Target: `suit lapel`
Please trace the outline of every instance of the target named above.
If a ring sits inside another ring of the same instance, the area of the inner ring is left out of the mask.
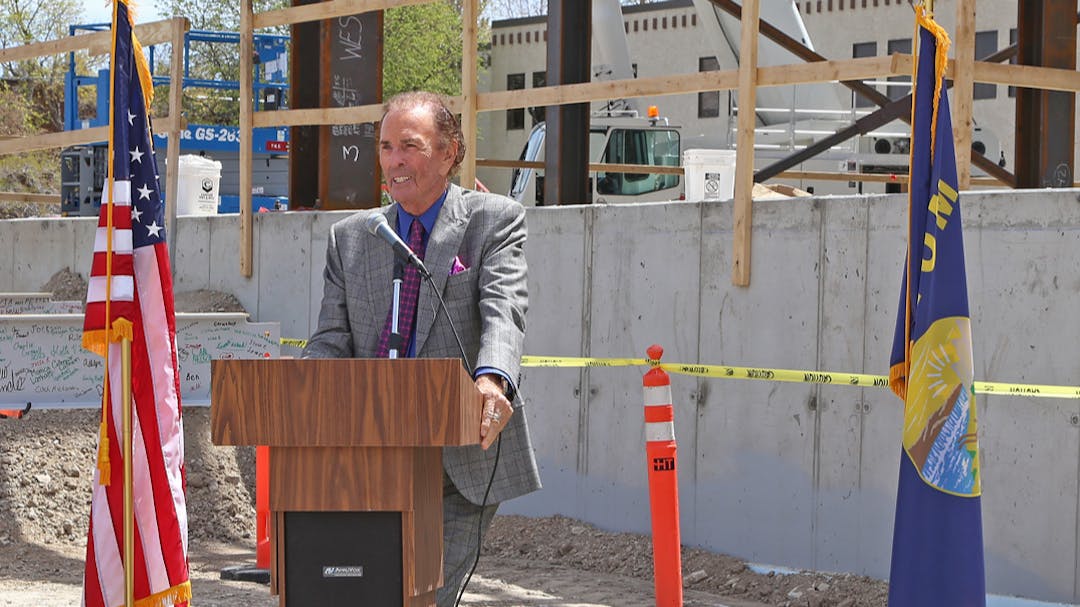
[[[430,234],[425,254],[425,265],[431,274],[435,289],[442,294],[454,259],[458,252],[468,224],[470,210],[465,203],[461,188],[451,184],[443,207]],[[429,335],[435,318],[431,310],[438,310],[438,300],[429,285],[420,290],[417,310],[416,329],[416,352],[420,354]]]

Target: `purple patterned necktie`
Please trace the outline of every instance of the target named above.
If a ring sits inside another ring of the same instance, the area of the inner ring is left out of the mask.
[[[402,347],[398,353],[399,357],[407,356],[415,320],[421,276],[418,269],[411,264],[406,264],[405,269],[399,304],[399,331],[402,336]],[[421,261],[425,258],[424,227],[418,218],[414,218],[410,228],[408,245]],[[390,347],[390,337],[392,330],[392,307],[387,316],[387,319],[380,337],[376,356],[380,358],[387,358]]]

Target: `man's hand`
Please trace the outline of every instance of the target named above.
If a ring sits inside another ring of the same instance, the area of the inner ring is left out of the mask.
[[[480,427],[481,445],[484,450],[488,449],[494,442],[497,436],[507,424],[513,412],[511,404],[505,395],[505,379],[495,374],[485,374],[477,378],[475,382],[476,387],[484,396],[482,419]]]

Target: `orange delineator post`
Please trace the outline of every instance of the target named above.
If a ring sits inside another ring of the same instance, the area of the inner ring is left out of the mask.
[[[256,522],[257,526],[256,535],[257,540],[256,551],[256,567],[260,569],[270,569],[270,551],[269,528],[270,515],[269,506],[269,446],[257,446],[256,451]]]
[[[643,378],[645,429],[650,501],[656,603],[657,607],[681,607],[683,600],[677,469],[677,450],[674,434],[672,398],[669,375],[662,369],[655,365]],[[663,353],[662,347],[654,344],[647,351],[650,362],[658,363]]]

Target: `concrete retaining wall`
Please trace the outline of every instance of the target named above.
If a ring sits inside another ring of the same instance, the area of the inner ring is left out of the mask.
[[[530,306],[527,354],[641,358],[651,342],[665,346],[665,361],[887,374],[905,241],[906,196],[872,196],[755,202],[751,287],[731,286],[732,204],[665,203],[622,207],[542,208],[529,210]],[[903,405],[887,389],[674,377],[683,541],[767,564],[888,576]],[[964,194],[963,205],[977,380],[1049,384],[1080,384],[1080,323],[1076,322],[1080,284],[1080,204],[1076,190]],[[1080,401],[980,395],[987,582],[992,593],[1071,602],[1080,599]],[[588,370],[528,369],[523,385],[546,489],[505,505],[504,512],[544,515],[558,512],[616,530],[649,531],[639,368],[601,368]],[[343,213],[271,213],[255,217],[255,276],[239,277],[237,217],[182,217],[177,228],[177,291],[208,288],[233,292],[258,321],[278,321],[285,337],[305,337],[317,321],[327,229]],[[35,292],[60,268],[87,272],[94,219],[0,221],[0,291]]]

